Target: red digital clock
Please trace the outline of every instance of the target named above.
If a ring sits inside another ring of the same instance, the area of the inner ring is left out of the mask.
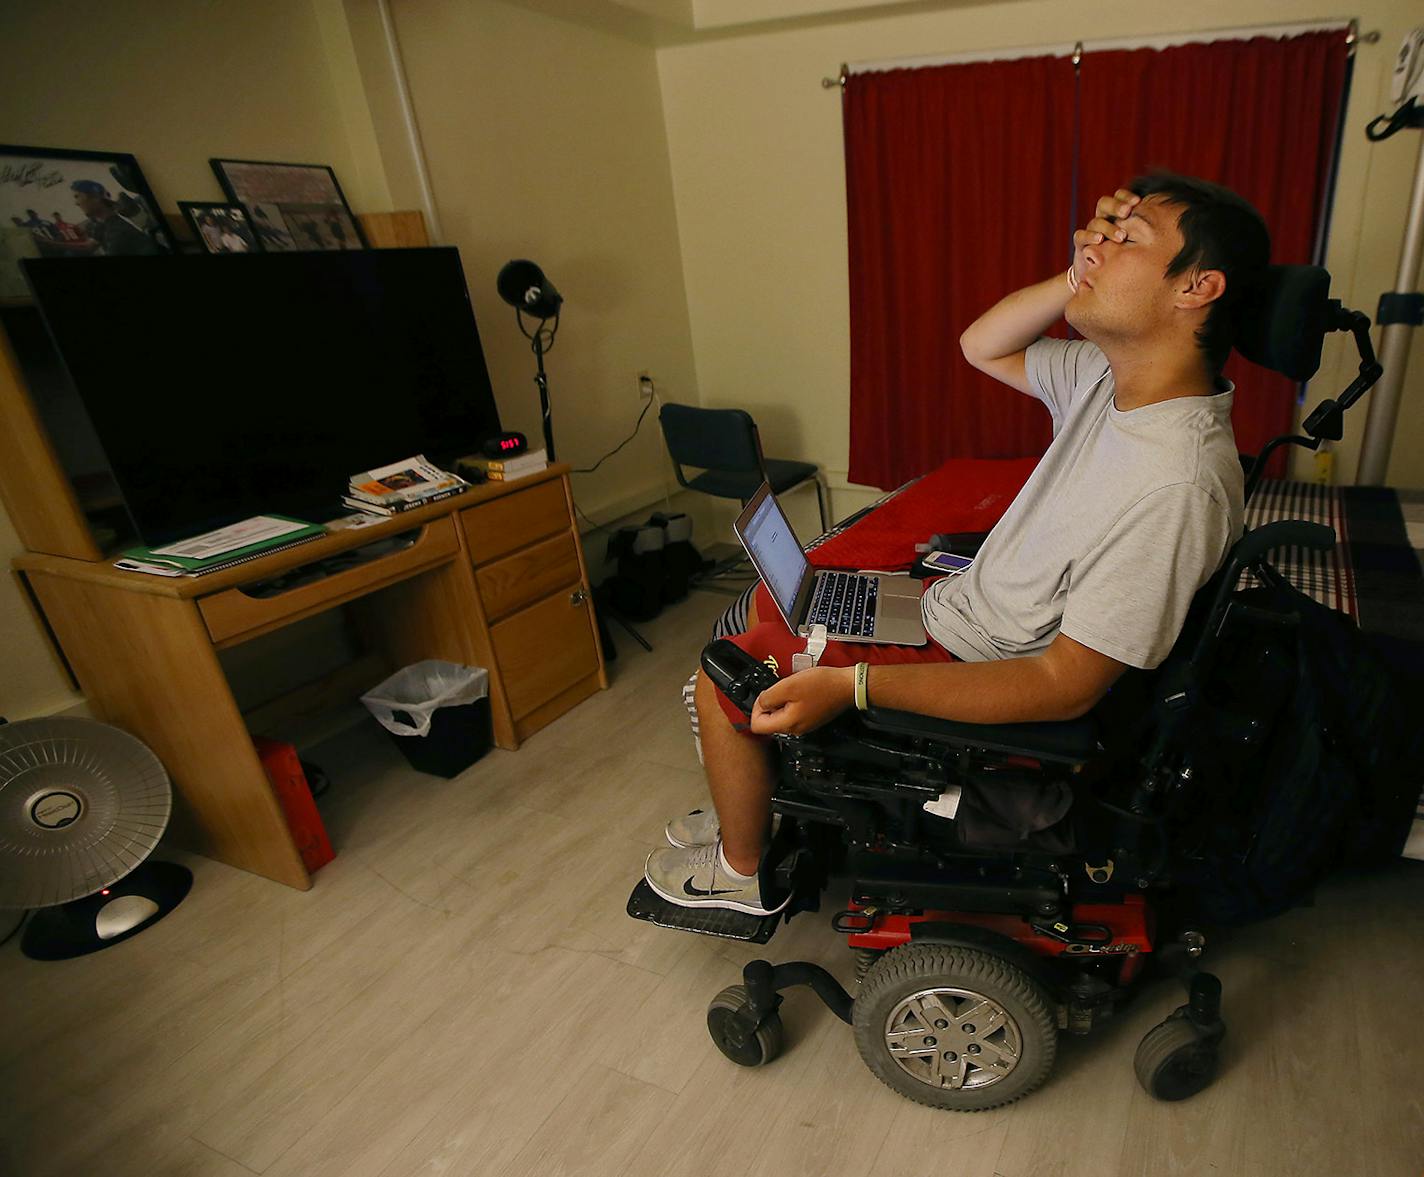
[[[527,448],[527,441],[524,435],[518,432],[504,432],[489,438],[483,443],[482,450],[484,456],[491,459],[512,457],[524,453]]]

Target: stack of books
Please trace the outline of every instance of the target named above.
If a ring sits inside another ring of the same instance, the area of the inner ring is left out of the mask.
[[[546,469],[548,465],[546,450],[542,448],[509,458],[488,458],[480,457],[471,459],[471,464],[483,472],[488,480],[497,482],[502,481],[511,481]]]
[[[342,500],[345,505],[370,514],[392,516],[411,509],[465,492],[471,485],[463,479],[430,463],[422,454],[405,460],[354,475],[349,480],[348,492]]]

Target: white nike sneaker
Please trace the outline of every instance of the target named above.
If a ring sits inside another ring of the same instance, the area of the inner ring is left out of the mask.
[[[719,821],[715,810],[698,808],[668,822],[665,828],[665,835],[670,845],[676,848],[686,848],[716,843],[720,833]],[[780,825],[780,815],[775,813],[772,817],[771,833],[774,837]]]
[[[670,820],[665,827],[665,835],[669,844],[675,848],[686,848],[711,844],[717,841],[720,830],[718,817],[715,810],[709,809],[695,809],[685,815]]]
[[[645,877],[652,890],[668,902],[685,907],[710,907],[727,909],[760,916],[775,914],[788,906],[789,894],[773,907],[763,905],[759,878],[754,877],[744,883],[731,879],[719,864],[720,839],[708,845],[654,850],[649,856],[645,868]]]

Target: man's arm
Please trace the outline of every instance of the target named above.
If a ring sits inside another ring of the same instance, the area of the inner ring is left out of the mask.
[[[977,319],[960,337],[961,351],[972,366],[1023,393],[1031,393],[1025,362],[1025,350],[1051,326],[1061,318],[1072,293],[1064,275],[1059,275],[1010,294]]]
[[[1032,394],[1023,353],[1062,315],[1073,293],[1065,275],[1059,275],[1009,295],[976,320],[959,338],[963,354],[973,367],[1024,393]],[[1086,227],[1073,233],[1074,267],[1079,277],[1086,272],[1084,249],[1102,243],[1108,234],[1119,240],[1125,235],[1116,226],[1116,220],[1127,215],[1140,198],[1124,188],[1099,199],[1095,207],[1095,214]]]
[[[1092,709],[1127,666],[1060,633],[1041,655],[986,662],[933,664],[872,665],[868,693],[874,706],[964,722],[990,724],[1066,720],[1079,717]],[[822,725],[854,704],[853,668],[820,667],[793,674],[761,693],[751,718],[751,731],[761,734],[801,734]]]

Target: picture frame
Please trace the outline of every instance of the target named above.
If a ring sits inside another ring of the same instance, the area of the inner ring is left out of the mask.
[[[149,186],[133,154],[0,144],[0,305],[23,305],[32,301],[19,261],[27,257],[64,256],[125,256],[173,253],[175,246]]]
[[[245,208],[238,203],[179,201],[178,206],[198,242],[207,254],[262,252],[262,244],[250,222]]]
[[[366,239],[330,165],[211,158],[209,162],[229,200],[244,207],[262,248],[268,252],[358,249],[368,248]]]

